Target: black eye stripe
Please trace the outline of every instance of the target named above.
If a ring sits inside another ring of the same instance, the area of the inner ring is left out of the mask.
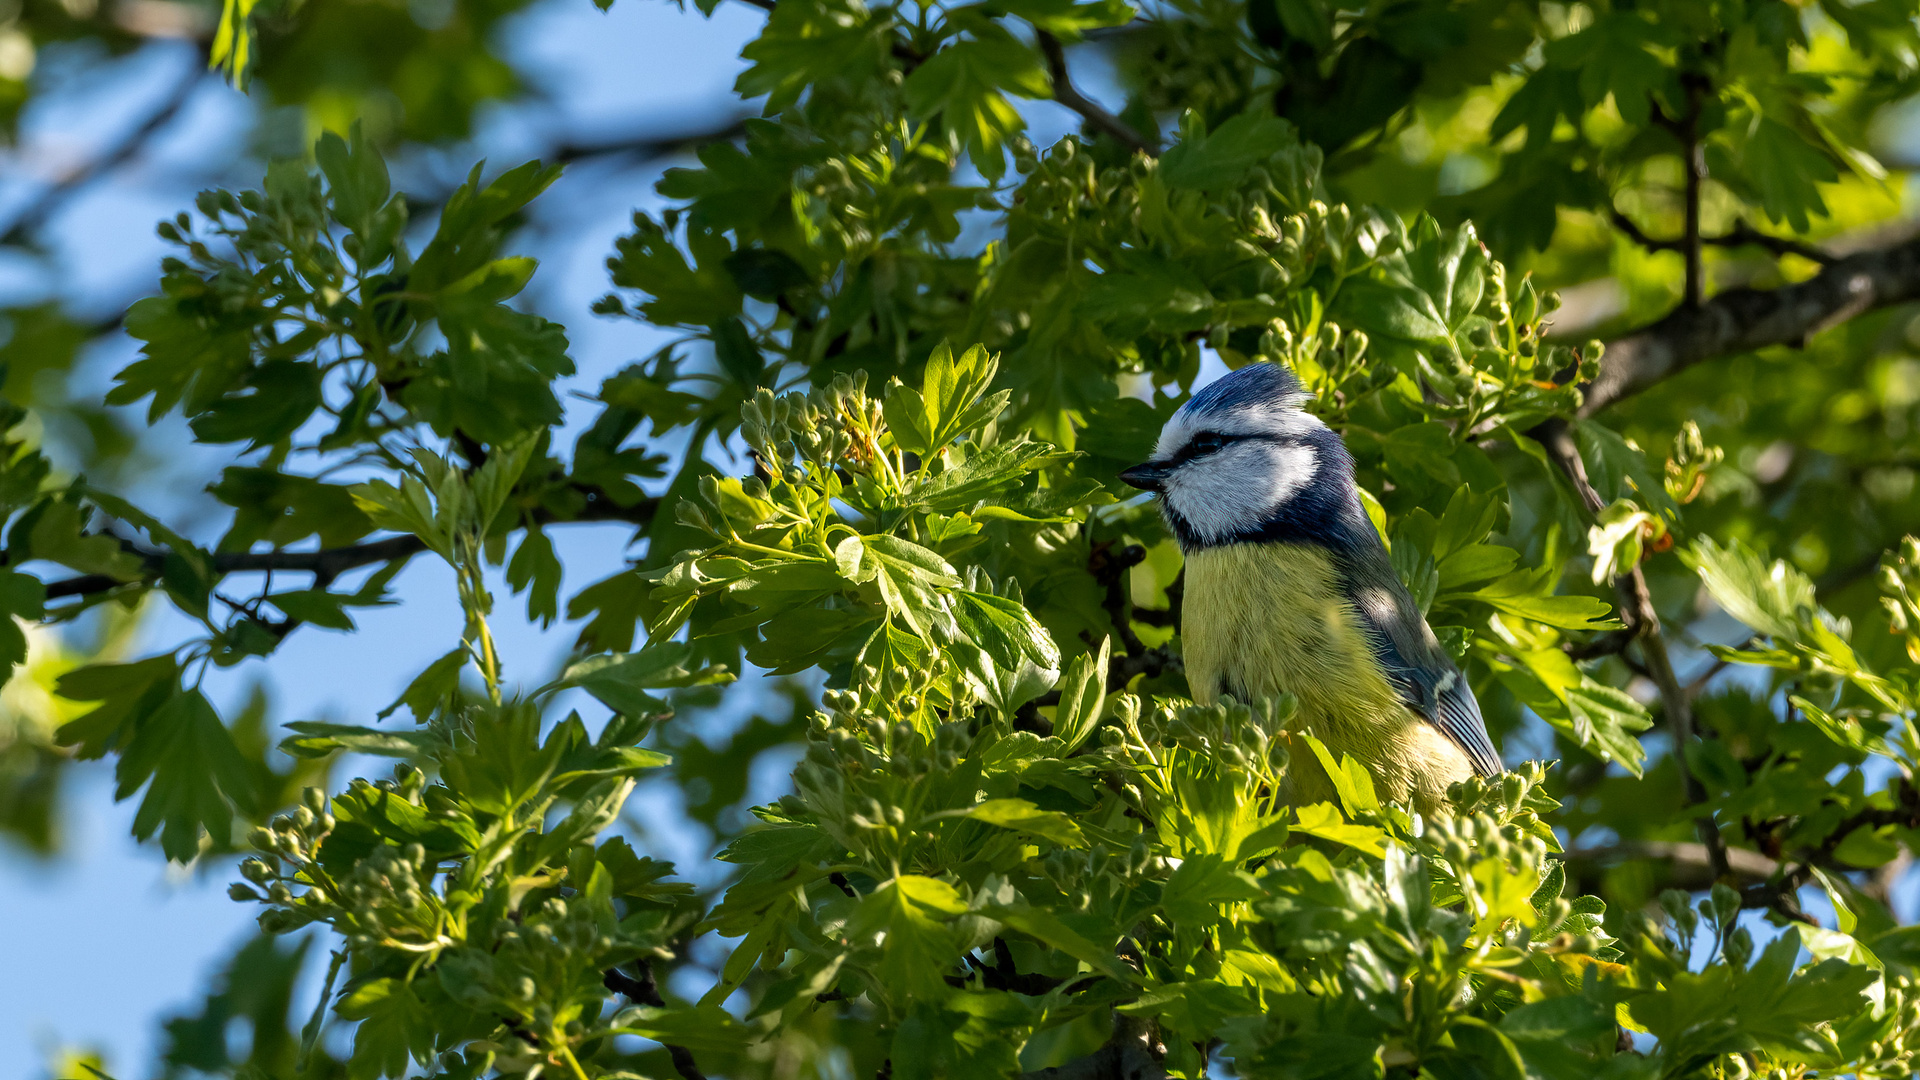
[[[1194,435],[1173,457],[1173,463],[1177,464],[1214,453],[1244,436],[1231,436],[1216,432],[1201,432]]]

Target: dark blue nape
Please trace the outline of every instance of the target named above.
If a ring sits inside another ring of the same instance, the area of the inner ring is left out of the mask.
[[[1299,379],[1286,366],[1271,362],[1259,362],[1230,373],[1197,392],[1185,407],[1190,415],[1201,415],[1251,407],[1278,407],[1303,396]]]

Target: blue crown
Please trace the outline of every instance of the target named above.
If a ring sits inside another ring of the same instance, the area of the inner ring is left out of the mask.
[[[1278,408],[1297,404],[1307,396],[1296,376],[1284,365],[1271,362],[1258,362],[1234,371],[1215,381],[1196,393],[1183,408],[1190,416],[1256,408]]]

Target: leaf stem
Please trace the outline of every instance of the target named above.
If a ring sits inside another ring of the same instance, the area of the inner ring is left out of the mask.
[[[576,1080],[589,1080],[581,1064],[568,1045],[561,1043],[560,1053],[570,1068]]]

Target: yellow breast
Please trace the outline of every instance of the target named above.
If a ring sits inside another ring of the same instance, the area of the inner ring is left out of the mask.
[[[1227,693],[1241,700],[1255,700],[1285,692],[1299,700],[1298,725],[1310,729],[1335,755],[1350,754],[1369,768],[1382,798],[1412,802],[1425,813],[1441,806],[1447,785],[1472,774],[1469,759],[1436,728],[1408,710],[1378,667],[1354,610],[1339,591],[1335,569],[1325,550],[1307,544],[1230,544],[1190,553],[1187,557],[1182,631],[1184,660],[1194,700],[1206,705]],[[1330,788],[1309,754],[1295,754],[1291,771],[1296,803],[1331,798]]]

